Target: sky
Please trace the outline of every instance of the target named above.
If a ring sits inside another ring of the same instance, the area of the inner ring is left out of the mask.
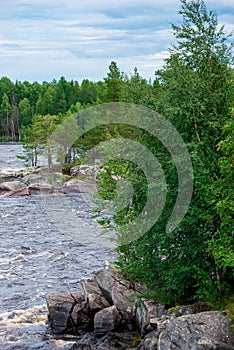
[[[80,82],[84,79],[95,81],[102,80],[106,75],[111,61],[116,61],[121,71],[131,74],[136,66],[144,78],[153,79],[155,70],[163,66],[163,61],[169,54],[168,50],[175,41],[171,29],[171,23],[177,23],[180,19],[178,12],[180,5],[180,0],[25,0],[0,0],[0,77],[7,76],[13,81],[52,81],[63,76],[68,80],[76,80]],[[234,0],[206,0],[207,7],[215,11],[218,15],[220,25],[225,25],[227,32],[234,31]]]

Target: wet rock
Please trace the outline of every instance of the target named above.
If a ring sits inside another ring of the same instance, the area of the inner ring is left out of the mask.
[[[69,293],[68,292],[64,293],[52,292],[47,295],[46,300],[49,313],[49,321],[51,325],[52,329],[54,333],[61,333],[66,332],[71,312],[76,303],[73,296]]]
[[[158,350],[171,350],[169,349],[177,350],[198,349],[202,350],[219,349],[234,349],[234,334],[231,325],[231,320],[225,317],[223,313],[218,311],[205,312],[177,317],[167,324],[165,331],[160,334],[158,342]]]
[[[40,195],[41,193],[41,185],[38,183],[33,183],[28,186],[28,188],[31,196],[32,195]]]
[[[42,167],[38,172],[39,173],[35,173],[27,174],[29,175],[23,177],[22,180],[28,187],[32,195],[33,194],[38,194],[35,192],[39,191],[47,193],[52,193],[56,192],[63,186],[63,182],[64,178],[68,178],[67,176],[63,176],[63,174],[55,172],[50,173],[49,174],[48,169]]]
[[[49,312],[49,321],[51,325],[53,332],[58,334],[65,333],[77,334],[79,330],[90,330],[90,319],[88,315],[88,308],[83,296],[79,293],[59,292],[52,292],[47,295],[46,299],[47,305]]]
[[[93,312],[94,313],[103,309],[107,307],[112,306],[110,304],[104,296],[99,287],[95,279],[91,279],[86,282],[83,282],[82,285],[84,292],[85,299],[87,302],[92,313]]]
[[[121,317],[116,307],[116,306],[113,305],[100,311],[95,314],[94,321],[94,334],[97,336],[101,336],[111,331],[115,330],[118,326],[121,320]]]

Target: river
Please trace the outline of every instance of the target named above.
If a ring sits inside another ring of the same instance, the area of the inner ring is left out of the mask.
[[[75,196],[66,196],[66,202],[69,198],[69,208],[64,206],[62,201],[63,195],[58,199],[60,206],[55,208],[60,217],[67,215],[68,209],[74,214],[68,218],[75,221],[69,223],[79,233],[75,236],[70,234],[69,227],[63,231],[57,224],[55,215],[51,215],[52,207],[48,212],[48,197],[45,204],[45,200],[42,196],[9,198],[0,198],[0,324],[0,350],[7,350],[30,350],[41,349],[45,350],[70,349],[73,340],[59,338],[52,335],[46,322],[47,318],[47,309],[45,303],[46,294],[51,291],[81,291],[80,282],[93,276],[95,272],[105,266],[105,262],[113,259],[113,243],[110,243],[107,237],[99,235],[100,231],[98,224],[91,216],[90,209],[92,205],[88,195],[77,195]],[[0,148],[0,169],[10,168],[18,169],[23,167],[23,161],[15,157],[23,153],[20,144],[1,143]]]

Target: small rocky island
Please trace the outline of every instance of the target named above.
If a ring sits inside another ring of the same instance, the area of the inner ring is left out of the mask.
[[[63,194],[89,193],[94,191],[96,187],[95,175],[98,167],[87,165],[80,165],[72,168],[70,172],[71,175],[65,175],[60,172],[53,171],[50,173],[46,167],[35,167],[13,170],[15,169],[8,169],[0,170],[0,197],[15,197],[35,195]]]
[[[225,312],[217,311],[211,311],[212,305],[208,303],[202,302],[167,310],[164,305],[158,304],[152,300],[141,297],[147,288],[137,283],[132,283],[124,278],[121,273],[111,269],[106,269],[98,272],[94,278],[82,283],[83,294],[76,292],[53,292],[48,294],[46,299],[49,312],[48,321],[54,334],[63,335],[69,334],[74,336],[74,344],[71,349],[95,350],[112,350],[116,349],[141,350],[186,350],[190,349],[199,350],[229,350],[234,349],[234,334],[231,320],[225,316]]]

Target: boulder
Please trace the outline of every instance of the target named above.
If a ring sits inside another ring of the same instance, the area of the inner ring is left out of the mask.
[[[13,181],[9,181],[1,183],[0,184],[0,191],[8,191],[15,192],[24,190],[28,187],[21,181],[17,180]]]
[[[233,333],[231,320],[226,317],[221,311],[209,311],[195,314],[186,315],[175,318],[168,323],[165,330],[160,335],[158,341],[158,350],[185,350],[189,349],[200,350],[209,350],[214,349],[219,350],[223,349],[230,350],[234,348],[234,333]]]
[[[66,182],[65,183],[60,190],[60,192],[66,194],[85,193],[91,193],[95,191],[96,189],[96,182],[91,180],[85,180],[71,179]]]
[[[138,304],[136,308],[136,323],[139,330],[142,336],[157,328],[157,324],[159,320],[160,319],[161,319],[163,315],[166,315],[166,310],[164,305],[158,304],[153,301],[153,300],[143,298],[139,298]]]
[[[29,175],[23,177],[22,181],[26,184],[33,194],[35,194],[35,191],[40,191],[48,193],[52,193],[61,188],[63,184],[62,179],[64,178],[63,174],[55,172],[54,171],[51,175],[48,171],[47,173],[45,168],[41,168],[38,174],[34,173],[28,174]]]
[[[112,297],[113,303],[116,307],[120,313],[123,319],[129,323],[133,321],[134,315],[134,300],[132,292],[130,290],[130,283],[126,283],[128,282],[124,280],[117,280],[114,284],[112,288]]]
[[[33,183],[29,185],[28,188],[30,190],[40,191],[41,189],[41,185],[38,183]]]
[[[138,349],[141,350],[158,350],[158,346],[157,348],[159,333],[156,329],[145,336]],[[164,349],[167,350],[169,349]]]
[[[91,331],[92,329],[92,324],[91,319],[89,315],[89,312],[87,302],[83,299],[83,295],[82,297],[76,304],[73,309],[71,313],[71,321],[69,325],[70,326],[69,333],[75,334],[74,333],[79,333],[79,331]],[[76,331],[77,332],[74,332],[74,327]]]
[[[123,349],[154,350],[234,350],[234,334],[231,321],[221,311],[205,311],[211,309],[211,304],[198,302],[192,305],[182,306],[172,310],[166,311],[165,306],[157,303],[152,300],[133,295],[142,288],[124,279],[122,275],[111,269],[99,271],[94,278],[83,283],[85,297],[78,293],[49,293],[47,297],[47,303],[49,311],[49,319],[54,333],[68,333],[81,336],[88,331],[94,332],[81,338],[78,348],[85,349],[111,349],[119,348]],[[125,335],[132,341],[130,347],[124,342]],[[137,324],[138,336],[135,331]]]
[[[5,197],[17,197],[26,196],[30,195],[30,193],[28,189],[27,188],[20,190],[16,191],[12,191],[2,192],[4,193],[0,196]]]
[[[115,277],[116,277],[113,271],[114,270],[102,270],[96,274],[95,279],[104,296],[108,301],[111,304],[113,304],[112,293],[112,289],[116,281]]]
[[[95,336],[101,336],[111,331],[115,330],[118,326],[121,320],[121,317],[116,307],[116,306],[113,305],[100,311],[95,314],[94,321],[94,332]]]
[[[27,186],[28,184],[28,186],[32,184],[37,183],[39,184],[42,179],[42,175],[34,173],[30,174],[28,174],[22,178],[22,180]]]
[[[110,304],[104,296],[99,287],[95,279],[91,279],[86,282],[82,282],[82,286],[84,291],[85,300],[86,300],[89,306],[91,312],[94,313],[99,311],[112,305],[110,305]]]
[[[96,165],[78,165],[76,166],[71,168],[70,170],[70,174],[73,176],[80,176],[78,175],[87,176],[92,176],[92,177],[96,175],[99,169],[100,168]]]
[[[38,170],[37,168],[29,167],[30,168],[16,169],[0,169],[0,178],[5,180],[10,179],[23,178],[23,177],[35,172],[39,171]]]
[[[208,302],[202,302],[200,301],[190,305],[185,305],[174,308],[173,307],[170,311],[169,309],[167,313],[170,317],[176,318],[174,317],[178,317],[189,314],[194,314],[206,311],[208,311],[212,310],[213,306],[215,306]]]
[[[63,333],[78,334],[80,330],[89,330],[91,325],[90,320],[88,313],[87,303],[85,302],[84,298],[81,294],[77,292],[73,293],[65,292],[52,292],[47,295],[46,300],[49,313],[48,318],[52,329],[54,333],[62,334]]]

